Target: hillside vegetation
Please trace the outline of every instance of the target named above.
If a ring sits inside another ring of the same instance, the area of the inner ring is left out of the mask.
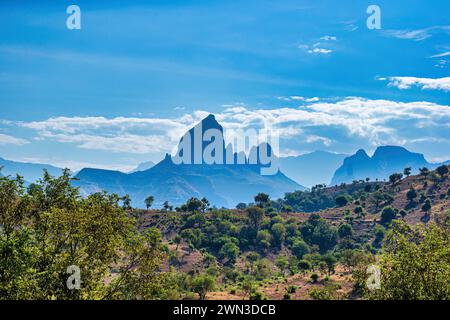
[[[132,208],[132,199],[102,192],[83,198],[72,185],[69,171],[56,178],[46,173],[40,181],[25,188],[21,177],[0,177],[0,299],[446,299],[450,298],[450,180],[447,166],[442,166],[433,171],[422,169],[420,175],[410,176],[410,170],[392,174],[388,182],[357,181],[332,187],[316,186],[310,192],[300,191],[286,194],[282,199],[273,200],[265,193],[255,194],[254,203],[239,204],[236,209],[211,208],[207,199],[192,198],[183,205],[175,208],[167,201],[161,210],[151,210],[154,199],[151,195],[146,200],[147,210]],[[80,268],[81,289],[72,290],[67,287],[69,265]],[[370,291],[366,283],[372,276],[367,271],[372,264],[381,271],[381,287]]]

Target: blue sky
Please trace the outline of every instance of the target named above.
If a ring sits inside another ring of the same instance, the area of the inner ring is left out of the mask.
[[[164,153],[170,151],[184,131],[209,112],[215,113],[225,127],[245,127],[270,122],[281,130],[280,150],[283,155],[304,153],[316,149],[350,153],[362,147],[370,151],[382,144],[397,144],[422,153],[430,160],[450,159],[450,109],[449,105],[450,31],[450,3],[445,1],[196,1],[71,1],[20,1],[0,3],[0,157],[23,161],[44,162],[76,169],[86,166],[105,167],[126,170],[143,161],[161,159]],[[79,5],[82,15],[82,30],[66,29],[66,8],[71,4]],[[382,30],[368,30],[366,9],[371,3],[381,7]]]

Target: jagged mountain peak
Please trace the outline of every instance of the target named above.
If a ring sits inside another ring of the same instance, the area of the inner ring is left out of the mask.
[[[367,178],[383,180],[381,179],[387,179],[389,175],[395,172],[403,172],[403,169],[407,167],[411,167],[413,172],[417,172],[418,168],[424,166],[433,166],[433,164],[428,163],[422,154],[411,152],[405,148],[400,146],[379,146],[370,158],[365,151],[361,149],[359,150],[353,155],[345,159],[343,165],[336,170],[331,183],[333,185],[345,182],[346,183]]]

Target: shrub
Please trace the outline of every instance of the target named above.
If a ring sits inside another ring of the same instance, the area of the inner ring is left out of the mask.
[[[386,206],[388,207],[384,207],[381,214],[381,223],[384,224],[388,224],[396,217],[396,213],[394,208],[390,206]]]
[[[337,196],[335,200],[337,206],[342,207],[348,204],[349,202],[349,201],[348,197],[344,195],[339,195],[341,196]]]
[[[310,279],[314,282],[312,283],[317,283],[317,282],[319,278],[318,274],[317,273],[313,273],[310,278],[312,278]]]

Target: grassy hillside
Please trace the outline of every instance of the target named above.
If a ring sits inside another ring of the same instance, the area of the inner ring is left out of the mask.
[[[155,227],[161,231],[169,249],[169,258],[165,265],[166,270],[172,267],[191,276],[210,274],[216,279],[217,286],[205,296],[209,299],[238,299],[249,298],[290,299],[352,299],[365,297],[363,291],[356,288],[354,276],[356,269],[378,259],[384,252],[384,243],[402,224],[410,227],[437,224],[448,231],[448,222],[450,218],[450,178],[441,167],[442,172],[433,171],[400,179],[398,175],[393,175],[390,182],[379,182],[361,181],[328,188],[317,186],[308,194],[298,198],[300,203],[310,200],[312,195],[327,204],[323,210],[312,212],[291,212],[293,201],[289,194],[283,199],[275,201],[262,197],[256,203],[257,209],[250,204],[246,209],[218,210],[203,208],[198,213],[149,211],[142,212],[142,228]],[[442,270],[445,277],[448,270]],[[195,298],[188,294],[185,298]]]
[[[304,299],[450,299],[450,182],[447,165],[433,171],[422,170],[422,174],[404,178],[399,174],[393,174],[388,182],[359,181],[330,188],[316,185],[311,192],[295,192],[273,201],[267,194],[258,193],[251,204],[240,203],[237,209],[212,209],[207,199],[192,198],[184,204],[174,209],[170,203],[164,203],[164,210],[145,210],[132,208],[130,198],[102,192],[83,197],[72,184],[69,170],[58,178],[46,173],[40,181],[26,188],[21,178],[0,177],[0,299]],[[80,290],[72,290],[68,285],[68,268],[79,268],[82,279]],[[382,286],[372,290],[366,285],[374,268],[380,272]],[[310,212],[299,212],[293,209],[305,207]],[[151,208],[153,197],[147,197],[147,205]]]

